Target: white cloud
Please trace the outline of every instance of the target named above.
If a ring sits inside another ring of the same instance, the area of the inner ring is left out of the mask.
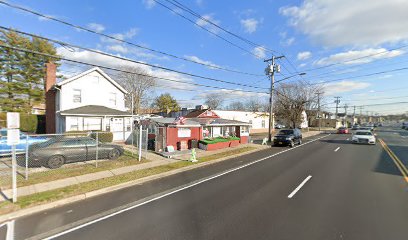
[[[329,96],[340,93],[349,92],[356,90],[359,90],[367,88],[371,85],[370,84],[365,82],[347,81],[340,81],[342,82],[330,83],[325,85],[324,87],[324,91],[325,95]]]
[[[93,30],[99,33],[104,31],[106,29],[104,25],[97,23],[90,23],[86,26],[92,30]]]
[[[156,4],[157,3],[153,0],[143,0],[143,3],[147,9],[149,9],[153,8]]]
[[[353,0],[305,0],[302,5],[282,7],[279,12],[285,16],[289,17],[289,24],[308,36],[317,43],[327,46],[376,46],[386,43],[393,43],[408,40],[408,31],[406,30],[408,19],[407,8],[408,10],[408,1],[400,0],[361,0],[357,1]]]
[[[259,21],[253,18],[247,18],[249,19],[244,19],[239,22],[241,22],[241,26],[244,28],[245,32],[250,33],[252,33],[256,31],[259,23]]]
[[[136,36],[139,31],[139,29],[137,28],[130,28],[130,29],[122,33],[118,33],[110,34],[112,36],[118,39],[122,40],[126,40],[131,39],[135,36]],[[101,41],[104,42],[116,42],[118,41],[109,38],[103,37],[101,37]]]
[[[117,45],[113,45],[107,46],[107,48],[108,50],[119,53],[123,53],[124,54],[129,52],[129,49],[127,48],[122,45],[116,44]]]
[[[45,17],[39,16],[38,19],[40,21],[48,21],[51,19],[46,18],[48,17],[55,18],[57,17],[53,15],[45,15],[46,17]]]
[[[301,68],[302,68],[306,66],[308,64],[305,63],[303,63],[298,66]]]
[[[247,99],[252,97],[256,97],[260,98],[262,97],[266,97],[269,95],[266,93],[262,93],[246,92],[240,91],[243,90],[238,88],[233,90],[225,89],[208,90],[196,95],[193,99],[203,99],[209,94],[214,93],[218,93],[222,95],[223,96],[228,96],[228,98],[226,98],[226,100],[231,99],[235,99],[233,98],[240,99]]]
[[[344,62],[344,64],[353,64],[368,63],[377,60],[377,59],[390,58],[398,56],[405,52],[401,50],[396,50],[388,51],[384,48],[378,48],[376,49],[370,48],[368,49],[360,50],[343,52],[331,55],[328,57],[323,58],[315,62],[314,64],[319,65],[327,65],[339,62]],[[364,57],[369,55],[371,57]],[[358,60],[357,58],[362,58]],[[355,59],[357,60],[351,60]]]
[[[201,17],[204,19],[198,19],[196,22],[196,24],[202,27],[204,27],[211,31],[211,32],[215,33],[219,32],[219,29],[213,25],[206,21],[209,21],[215,23],[213,24],[220,25],[220,21],[214,18],[213,15],[214,14],[206,14]]]
[[[266,57],[266,50],[261,46],[257,46],[259,47],[255,47],[252,51],[252,53],[258,56],[258,58],[262,59]]]
[[[312,55],[313,54],[309,51],[305,51],[303,52],[299,52],[297,55],[297,59],[300,60],[305,60],[309,59]]]
[[[144,70],[146,74],[151,75],[157,77],[170,79],[180,81],[182,82],[174,82],[162,79],[156,79],[157,83],[157,88],[169,88],[174,87],[180,89],[184,89],[191,90],[196,88],[196,86],[190,84],[194,82],[191,78],[185,76],[178,73],[168,71],[160,69],[156,69],[152,67],[141,64],[133,63],[128,61],[122,60],[107,56],[87,51],[79,51],[72,52],[67,49],[63,47],[58,47],[57,50],[58,55],[74,60],[102,66],[114,68],[116,69],[122,66],[132,66],[139,67]],[[92,68],[91,66],[82,65],[87,69]],[[114,74],[118,75],[120,73],[114,70]],[[65,69],[70,67],[62,65]]]
[[[295,39],[296,38],[292,37],[290,38],[289,38],[283,41],[283,45],[288,46],[290,46],[294,43]]]
[[[198,58],[200,57],[194,56],[183,56],[186,58],[193,61],[204,64],[213,66],[217,68],[221,67],[220,66],[211,62],[212,61],[208,61]],[[214,69],[215,68],[209,67],[210,69]]]

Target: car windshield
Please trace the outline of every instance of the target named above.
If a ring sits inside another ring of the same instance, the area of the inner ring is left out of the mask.
[[[355,135],[364,135],[369,136],[374,135],[370,132],[364,132],[366,131],[362,132],[364,131],[360,132],[356,132]]]
[[[279,131],[278,135],[287,135],[294,134],[294,130],[283,130]]]

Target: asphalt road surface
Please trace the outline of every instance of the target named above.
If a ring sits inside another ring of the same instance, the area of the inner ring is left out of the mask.
[[[52,237],[58,239],[271,239],[357,239],[381,239],[408,240],[408,185],[394,162],[380,144],[374,146],[350,144],[351,135],[318,135],[314,140],[293,149],[276,147],[212,165],[121,190],[15,220],[15,239],[38,238]],[[378,134],[401,161],[408,161],[408,146],[407,131],[384,127],[377,130]]]

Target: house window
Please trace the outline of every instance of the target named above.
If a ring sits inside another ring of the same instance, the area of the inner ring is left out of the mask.
[[[109,101],[110,105],[116,106],[116,93],[111,92],[109,96]]]
[[[84,118],[84,131],[97,130],[102,130],[102,119],[100,118]]]
[[[211,135],[211,128],[207,127],[203,127],[203,132],[202,130],[203,138],[209,138]]]
[[[178,136],[179,138],[184,137],[191,137],[191,129],[189,128],[178,128]]]
[[[240,136],[249,136],[249,127],[247,126],[241,126],[240,129]]]
[[[79,89],[73,89],[73,102],[76,103],[81,103],[82,99],[81,94],[81,90]]]
[[[261,124],[263,129],[264,127],[265,129],[265,120],[262,120]]]
[[[78,131],[79,129],[79,119],[76,117],[72,117],[68,119],[70,119],[70,126],[69,131]]]
[[[213,127],[212,130],[213,130],[212,135],[212,137],[217,137],[222,136],[221,129],[221,127]]]

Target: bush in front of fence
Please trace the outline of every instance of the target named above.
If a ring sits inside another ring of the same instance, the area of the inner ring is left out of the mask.
[[[90,136],[91,137],[95,139],[96,139],[96,135],[98,134],[98,141],[104,143],[109,143],[113,141],[113,133],[111,132],[99,131],[95,131],[97,132],[92,132]]]

